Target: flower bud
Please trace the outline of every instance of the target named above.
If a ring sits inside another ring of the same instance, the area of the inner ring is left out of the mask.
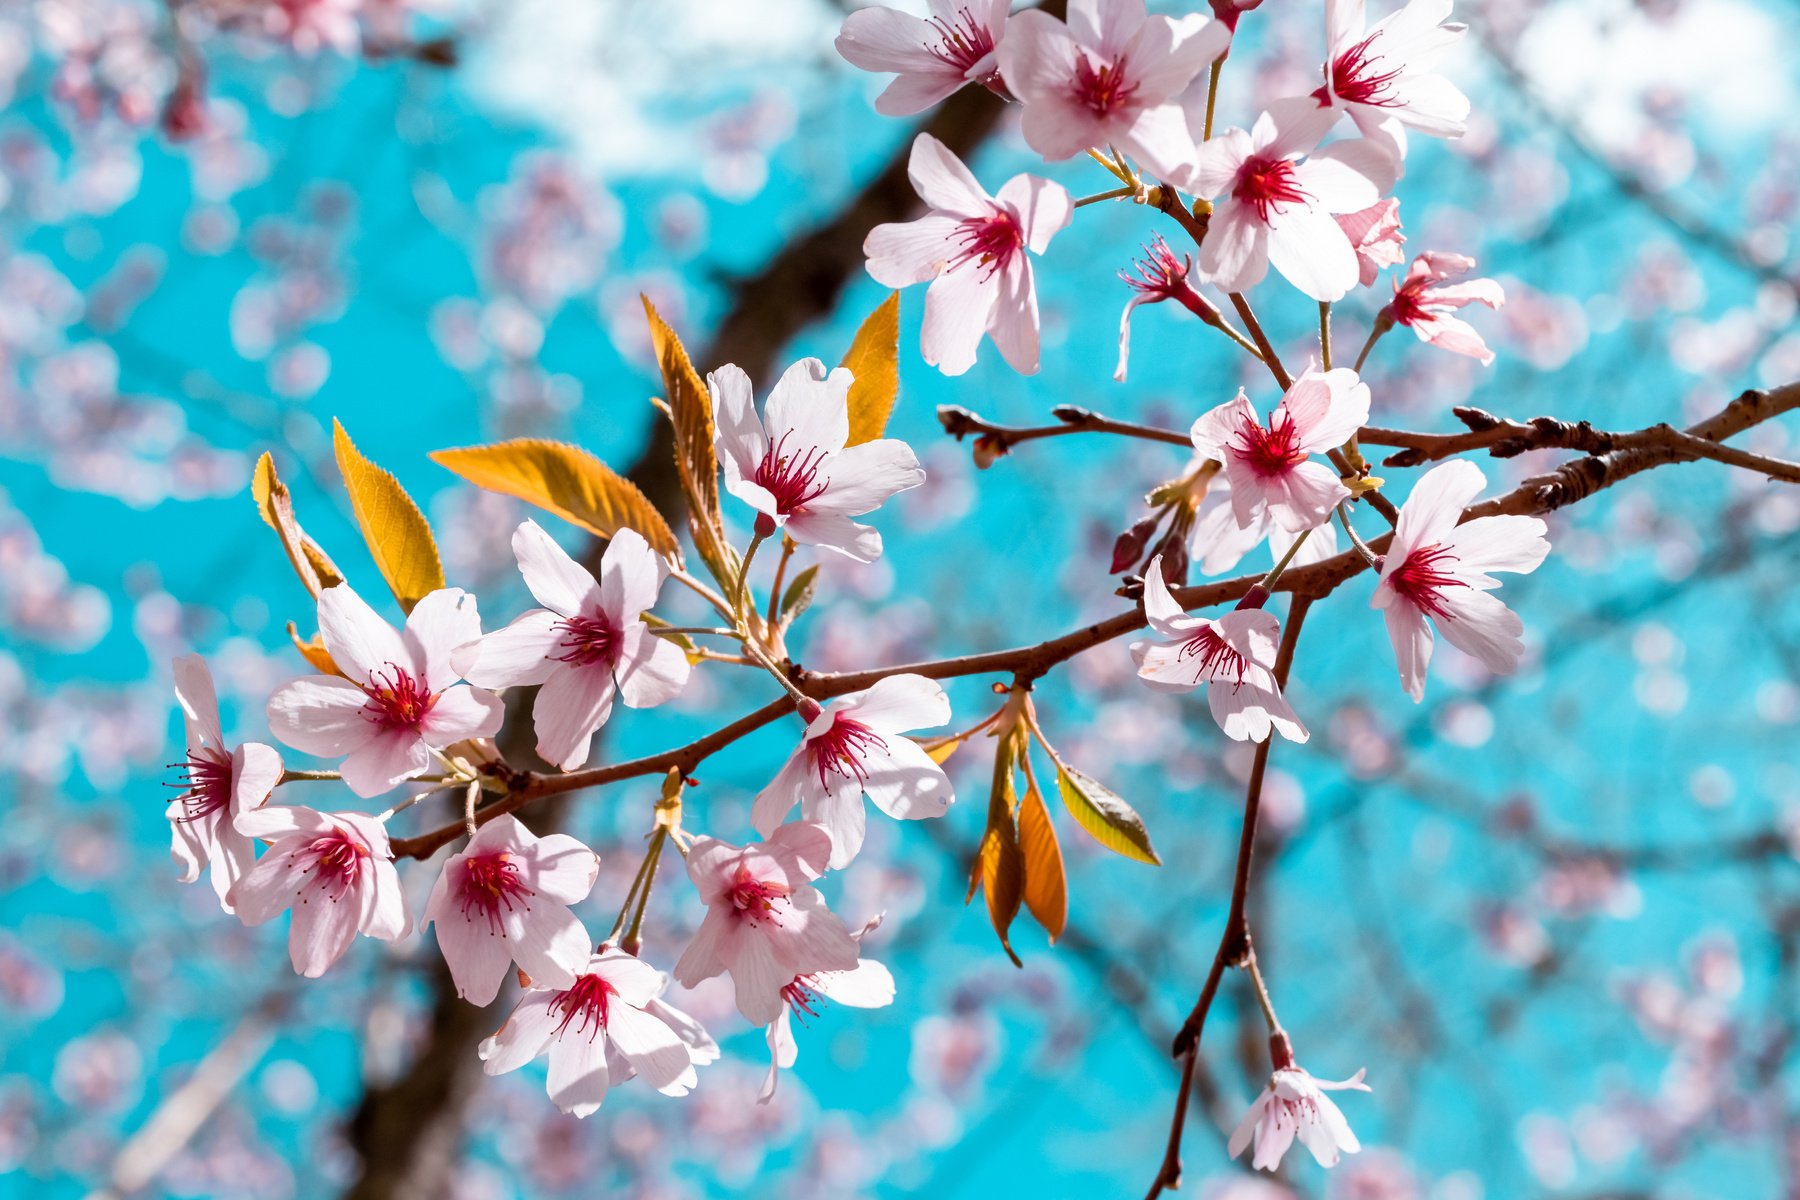
[[[1143,519],[1119,535],[1114,544],[1109,573],[1116,574],[1129,570],[1142,559],[1150,536],[1154,533],[1158,517],[1153,515]]]

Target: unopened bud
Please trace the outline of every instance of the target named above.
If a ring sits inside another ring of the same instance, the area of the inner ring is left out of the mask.
[[[1116,574],[1129,570],[1142,559],[1149,537],[1154,533],[1158,519],[1154,515],[1140,521],[1118,536],[1114,544],[1109,573]]]
[[[754,534],[760,538],[767,538],[773,535],[777,530],[777,525],[774,517],[767,513],[759,512],[754,522]]]
[[[1161,569],[1164,580],[1171,587],[1185,586],[1190,562],[1185,536],[1179,531],[1171,530],[1158,544],[1157,553],[1161,555]]]
[[[1009,453],[1006,445],[998,436],[987,434],[976,438],[973,447],[974,460],[979,469],[989,468],[995,461]]]

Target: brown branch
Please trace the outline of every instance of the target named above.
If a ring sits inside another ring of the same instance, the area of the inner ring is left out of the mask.
[[[1052,414],[1060,423],[1056,425],[1027,427],[996,424],[961,406],[944,405],[937,408],[937,416],[946,433],[960,440],[971,435],[988,440],[988,445],[1005,454],[1013,445],[1032,440],[1081,433],[1111,434],[1192,448],[1192,440],[1188,433],[1113,419],[1075,405],[1062,405],[1052,409]]]

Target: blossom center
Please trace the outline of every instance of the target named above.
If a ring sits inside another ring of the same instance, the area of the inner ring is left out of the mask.
[[[462,913],[466,919],[473,920],[476,913],[485,916],[491,931],[498,933],[502,928],[502,910],[511,911],[515,908],[529,909],[529,898],[535,894],[521,881],[518,864],[511,854],[502,851],[468,858],[463,864],[464,872],[460,893]]]
[[[171,783],[165,786],[181,789],[175,800],[183,805],[184,813],[178,820],[189,822],[199,821],[228,808],[232,790],[232,759],[221,752],[207,748],[190,751],[183,763],[170,765],[185,774],[185,780]]]
[[[1400,101],[1393,93],[1393,84],[1403,71],[1401,67],[1385,70],[1380,69],[1386,60],[1373,46],[1376,36],[1372,34],[1339,55],[1330,65],[1331,90],[1340,100],[1349,103],[1386,107],[1399,105]]]
[[[747,867],[740,867],[737,875],[727,893],[727,898],[735,910],[743,915],[753,924],[765,918],[779,924],[778,915],[787,902],[789,890],[784,884],[756,877]]]
[[[817,1017],[823,1005],[823,995],[818,990],[818,980],[816,975],[799,975],[781,989],[781,996],[796,1018]]]
[[[1259,478],[1270,479],[1284,475],[1306,459],[1307,455],[1300,447],[1298,427],[1284,409],[1278,409],[1267,427],[1246,416],[1230,446],[1235,456],[1251,468]]]
[[[621,633],[604,615],[574,616],[557,623],[553,627],[562,631],[562,637],[555,647],[561,653],[550,656],[555,660],[585,667],[597,663],[612,666],[619,654]]]
[[[1074,99],[1097,117],[1104,117],[1128,102],[1137,90],[1137,84],[1127,78],[1124,58],[1097,66],[1086,53],[1078,53],[1075,64]]]
[[[1144,247],[1145,257],[1133,261],[1137,276],[1125,271],[1119,272],[1119,277],[1134,290],[1147,296],[1162,299],[1177,297],[1186,286],[1186,281],[1192,266],[1191,255],[1178,260],[1160,235],[1156,235],[1150,245]]]
[[[1239,168],[1232,194],[1234,199],[1253,206],[1260,221],[1266,223],[1279,204],[1308,204],[1313,198],[1298,186],[1293,162],[1287,159],[1251,156]]]
[[[1404,286],[1397,290],[1387,309],[1395,322],[1402,325],[1410,326],[1432,315],[1423,304],[1418,290]]]
[[[1399,566],[1388,574],[1387,582],[1394,591],[1418,609],[1435,617],[1444,617],[1448,611],[1441,592],[1448,588],[1469,586],[1448,571],[1447,566],[1459,561],[1450,549],[1439,543],[1413,550]]]
[[[950,262],[948,269],[954,270],[973,260],[982,268],[982,279],[986,280],[1008,265],[1024,244],[1024,236],[1017,221],[1009,212],[996,211],[987,216],[964,218],[950,240],[960,244],[962,248]]]
[[[437,699],[424,682],[391,661],[386,672],[371,672],[369,683],[362,688],[369,699],[363,710],[364,717],[385,732],[400,730],[418,731]]]
[[[855,778],[859,785],[867,783],[867,770],[862,760],[876,748],[886,751],[887,742],[865,724],[837,712],[831,726],[823,733],[811,740],[810,747],[821,785],[829,789],[828,775],[835,774],[845,779]]]
[[[559,993],[551,1003],[551,1015],[562,1014],[554,1033],[559,1038],[573,1025],[577,1034],[585,1033],[590,1041],[606,1029],[610,999],[617,992],[608,982],[595,973],[579,975],[574,984],[568,989]]]
[[[365,860],[370,857],[370,850],[363,842],[341,827],[334,827],[314,837],[298,854],[311,860],[303,872],[312,877],[313,885],[326,892],[333,904],[355,889],[360,881]]]
[[[825,492],[830,482],[829,476],[821,478],[820,474],[827,452],[816,445],[798,453],[787,452],[786,444],[791,432],[784,432],[780,439],[766,451],[754,474],[754,482],[769,492],[774,499],[778,513],[785,516],[796,512]]]
[[[1203,679],[1222,681],[1232,677],[1234,689],[1241,686],[1250,667],[1243,655],[1229,645],[1211,623],[1196,631],[1182,646],[1178,655],[1182,659],[1195,659],[1197,666],[1195,679],[1196,683]]]
[[[995,49],[992,33],[977,21],[966,6],[949,17],[933,17],[927,22],[941,34],[937,45],[926,43],[924,48],[934,57],[964,74]]]

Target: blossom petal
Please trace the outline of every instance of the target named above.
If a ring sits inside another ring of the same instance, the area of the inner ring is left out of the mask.
[[[533,521],[528,519],[520,524],[512,535],[511,544],[521,575],[532,594],[542,606],[563,617],[573,617],[592,612],[598,601],[598,585],[592,575],[572,558],[551,536]]]
[[[540,689],[534,701],[533,711],[538,753],[546,761],[566,771],[577,769],[588,761],[593,734],[610,716],[615,687],[611,672],[602,663],[583,666],[571,665],[552,674]]]
[[[397,666],[412,672],[419,668],[401,634],[382,618],[345,583],[321,591],[318,601],[318,614],[321,637],[334,662],[350,681],[365,683]]]

